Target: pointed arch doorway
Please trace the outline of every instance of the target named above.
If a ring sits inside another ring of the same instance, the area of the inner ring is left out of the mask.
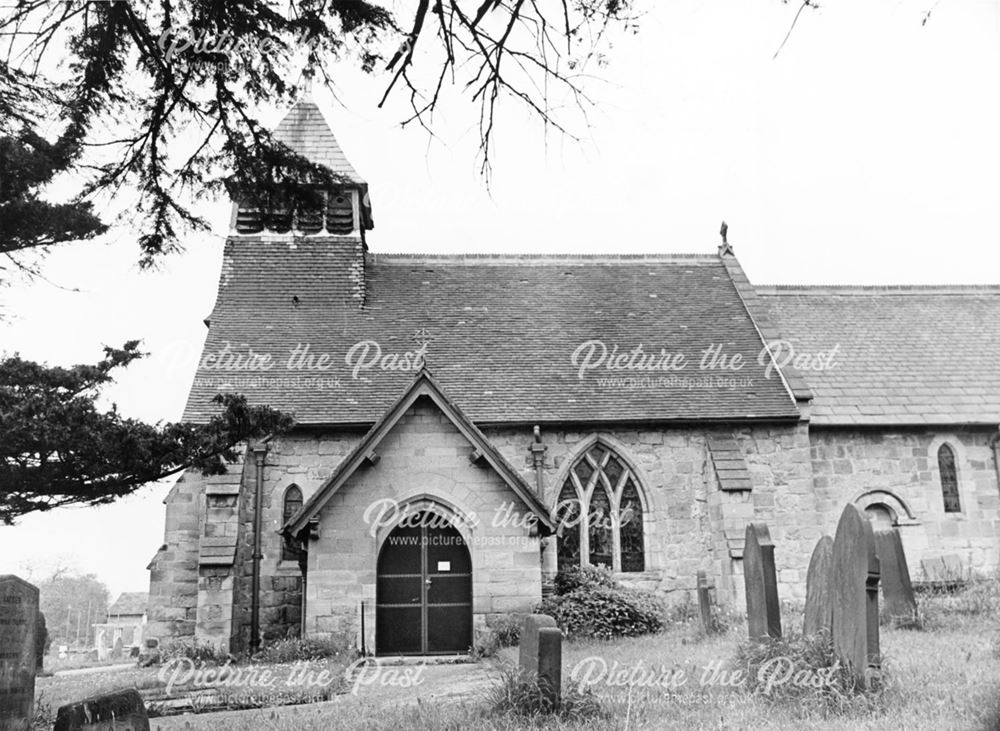
[[[472,569],[470,552],[463,537],[448,520],[439,515],[425,511],[406,520],[389,534],[382,546],[377,563],[376,602],[376,655],[411,655],[454,654],[468,651],[472,644]]]

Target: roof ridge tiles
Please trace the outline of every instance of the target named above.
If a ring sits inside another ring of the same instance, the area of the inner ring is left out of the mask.
[[[918,294],[951,294],[970,295],[988,293],[1000,293],[1000,284],[944,284],[922,285],[843,285],[755,285],[758,294],[767,296],[808,295],[826,294],[837,295],[849,295],[892,294],[897,295]]]
[[[718,257],[713,254],[549,254],[473,253],[451,254],[430,254],[395,252],[391,253],[369,252],[368,257],[371,262],[397,265],[416,264],[430,262],[456,264],[483,264],[483,262],[556,264],[580,262],[589,263],[616,262],[637,262],[691,264],[720,264]]]

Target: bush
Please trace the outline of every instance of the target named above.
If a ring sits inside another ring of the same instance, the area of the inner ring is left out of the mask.
[[[619,586],[612,571],[602,566],[593,566],[579,567],[575,566],[558,573],[555,578],[554,585],[556,595],[563,595],[568,594],[579,589],[596,587],[615,588]]]
[[[602,639],[646,634],[659,631],[663,628],[664,608],[659,598],[650,593],[625,588],[616,582],[611,572],[604,568],[571,569],[557,576],[555,595],[544,600],[538,608],[541,613],[551,615],[568,637],[588,637]]]
[[[829,632],[813,637],[792,636],[745,641],[738,646],[736,655],[731,664],[734,670],[743,670],[743,690],[772,702],[795,704],[804,710],[809,709],[838,714],[858,712],[867,713],[879,710],[884,698],[885,678],[881,675],[868,689],[858,684],[854,675],[837,661]]]
[[[492,628],[495,633],[499,647],[511,647],[519,644],[521,628],[523,620],[519,617],[514,615],[506,615],[494,621]]]
[[[345,637],[339,637],[334,639],[312,638],[289,638],[271,641],[264,644],[259,651],[251,657],[252,661],[260,663],[289,663],[303,661],[315,661],[340,656],[349,656],[354,654],[353,644]]]
[[[589,719],[607,719],[609,714],[602,708],[598,699],[589,689],[582,691],[574,685],[563,689],[558,704],[553,704],[536,677],[511,669],[503,670],[499,679],[489,691],[488,698],[492,712],[498,714],[509,714],[524,717],[547,715],[557,715],[561,720],[578,721]]]
[[[228,662],[235,662],[237,658],[233,654],[222,650],[210,644],[201,644],[191,641],[173,641],[160,646],[160,660],[165,663],[176,658],[186,658],[198,663],[222,665]]]
[[[515,646],[519,643],[522,619],[515,615],[503,615],[493,621],[492,625],[477,634],[469,654],[472,659],[477,660],[494,656],[500,648]]]

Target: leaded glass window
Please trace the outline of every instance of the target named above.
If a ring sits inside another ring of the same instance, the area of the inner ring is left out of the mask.
[[[617,572],[641,572],[645,570],[644,549],[643,511],[636,479],[630,467],[605,444],[598,442],[584,453],[570,469],[561,489],[556,510],[558,545],[558,561],[560,570],[575,565],[603,565]]]
[[[942,444],[938,451],[938,464],[945,512],[952,513],[961,512],[961,508],[957,477],[955,454],[952,448],[946,444]]]
[[[295,485],[291,485],[285,492],[283,504],[283,524],[288,522],[301,508],[303,504],[303,495],[301,489]],[[283,542],[281,556],[281,561],[298,561],[302,555],[302,549],[297,540],[286,536]]]

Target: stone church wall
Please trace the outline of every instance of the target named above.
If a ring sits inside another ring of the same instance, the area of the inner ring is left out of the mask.
[[[545,504],[553,507],[571,466],[599,437],[635,468],[647,500],[647,570],[641,574],[623,574],[619,577],[628,584],[662,592],[670,602],[693,601],[697,571],[704,570],[715,580],[721,601],[736,604],[742,597],[741,553],[746,522],[766,521],[776,544],[776,560],[782,597],[803,598],[807,561],[818,534],[812,488],[808,435],[804,425],[747,426],[729,430],[719,427],[671,427],[624,428],[618,425],[587,426],[577,430],[543,429]],[[734,435],[745,459],[753,487],[751,491],[721,492],[709,453],[707,435]],[[534,483],[533,457],[528,449],[533,437],[529,428],[486,428],[486,434],[530,482]]]
[[[150,578],[147,636],[164,640],[171,638],[193,640],[197,621],[199,540],[204,513],[204,478],[197,472],[188,471],[182,475],[164,500],[166,508],[164,543],[149,564]]]
[[[540,542],[523,521],[493,523],[511,505],[523,513],[521,500],[487,464],[470,462],[473,447],[435,405],[423,402],[411,409],[387,436],[376,451],[381,460],[374,466],[360,469],[341,488],[321,514],[318,539],[310,542],[307,590],[306,634],[356,636],[360,626],[360,604],[365,601],[367,646],[373,647],[375,620],[375,587],[377,552],[392,526],[386,526],[372,534],[372,524],[363,518],[371,505],[392,500],[401,506],[413,505],[415,511],[430,501],[446,515],[474,516],[475,521],[455,521],[470,549],[473,568],[473,612],[477,628],[498,614],[530,611],[541,597]]]
[[[964,565],[980,573],[996,570],[1000,548],[1000,501],[994,453],[989,442],[996,430],[983,428],[953,429],[918,428],[872,429],[841,429],[812,427],[811,431],[813,480],[824,532],[832,534],[840,511],[848,501],[857,501],[859,505],[883,504],[896,515],[912,578],[921,579],[920,559],[957,554]],[[937,455],[939,447],[943,442],[951,446],[955,454],[961,509],[959,513],[945,513]]]

